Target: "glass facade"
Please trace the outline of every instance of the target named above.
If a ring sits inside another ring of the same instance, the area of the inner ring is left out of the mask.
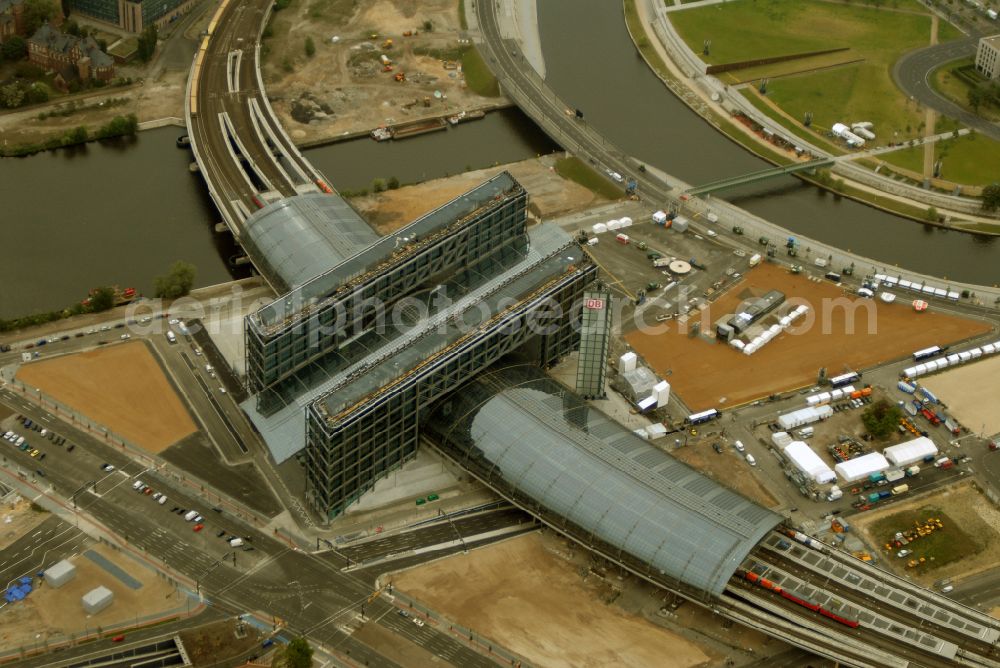
[[[530,365],[506,365],[485,372],[437,404],[425,423],[425,432],[444,452],[486,484],[563,533],[641,575],[703,599],[720,595],[737,567],[766,534],[783,520],[781,516],[748,500],[656,448],[584,402],[580,397]]]
[[[577,391],[585,398],[602,398],[606,396],[605,385],[607,361],[610,339],[612,311],[611,294],[606,290],[595,290],[584,293],[580,339],[581,337],[576,384]]]
[[[119,25],[119,4],[118,0],[68,0],[67,5],[70,13],[78,12],[87,16],[109,23]]]

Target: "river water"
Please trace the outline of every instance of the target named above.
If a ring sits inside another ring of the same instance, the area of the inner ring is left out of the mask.
[[[4,257],[0,265],[0,318],[59,308],[83,298],[91,287],[115,283],[151,295],[154,277],[179,258],[196,264],[199,287],[225,281],[233,275],[227,262],[238,250],[228,236],[211,230],[218,218],[201,178],[188,172],[191,154],[174,146],[178,127],[143,132],[135,139],[44,153],[29,158],[0,160],[0,188],[5,200],[5,213],[0,220]],[[668,92],[638,56],[625,29],[620,2],[548,0],[537,3],[548,81],[569,106],[584,109],[588,121],[630,154],[694,184],[769,166],[717,132]],[[993,284],[1000,280],[1000,240],[926,227],[826,193],[789,176],[727,195],[741,207],[801,234],[875,258],[889,267],[895,264],[958,281]],[[373,179],[395,177],[406,184],[550,152],[558,148],[518,110],[507,110],[446,130],[396,142],[377,143],[365,138],[308,150],[305,154],[341,191],[369,188]]]
[[[571,0],[547,0],[538,3],[539,25],[546,68],[546,80],[569,107],[584,110],[587,121],[626,152],[694,185],[767,168],[771,166],[717,132],[666,89],[637,53],[625,27],[621,3]],[[803,235],[874,258],[889,267],[896,265],[958,281],[986,284],[1000,283],[1000,238],[971,235],[922,225],[843,198],[838,198],[792,177],[784,177],[721,195],[749,211]]]

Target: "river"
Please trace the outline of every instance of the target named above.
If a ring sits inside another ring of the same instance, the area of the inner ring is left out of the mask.
[[[584,110],[587,121],[626,152],[685,181],[696,184],[763,169],[772,166],[726,138],[669,92],[639,56],[626,30],[621,1],[547,0],[537,3],[547,82],[569,107]],[[793,177],[784,177],[722,195],[749,211],[800,234],[876,259],[889,267],[897,264],[920,272],[971,283],[992,284],[1000,282],[1000,238],[976,236],[920,224],[844,198],[838,198]]]

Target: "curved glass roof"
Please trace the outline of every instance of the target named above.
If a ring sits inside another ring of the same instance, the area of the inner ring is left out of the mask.
[[[432,421],[433,429],[446,439],[448,449],[484,463],[493,478],[499,477],[546,508],[607,543],[631,554],[669,577],[718,596],[745,556],[783,518],[725,487],[656,448],[584,402],[578,396],[534,369],[515,367],[485,374],[456,393]]]
[[[375,243],[380,237],[340,196],[327,194],[309,193],[280,200],[254,213],[246,220],[243,244],[255,263],[271,281],[284,284],[274,285],[278,290],[287,291],[303,284]]]

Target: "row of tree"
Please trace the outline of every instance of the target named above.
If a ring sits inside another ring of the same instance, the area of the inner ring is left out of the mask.
[[[112,287],[104,286],[92,290],[88,298],[65,309],[33,314],[10,319],[0,319],[0,331],[8,331],[26,328],[78,315],[101,312],[111,309],[115,304],[115,291]],[[193,287],[197,269],[189,262],[177,261],[170,268],[167,274],[155,278],[155,296],[159,298],[174,299],[188,294]]]
[[[970,86],[967,92],[968,103],[977,114],[981,107],[991,106],[1000,108],[1000,84],[993,82],[986,82],[974,86]]]

